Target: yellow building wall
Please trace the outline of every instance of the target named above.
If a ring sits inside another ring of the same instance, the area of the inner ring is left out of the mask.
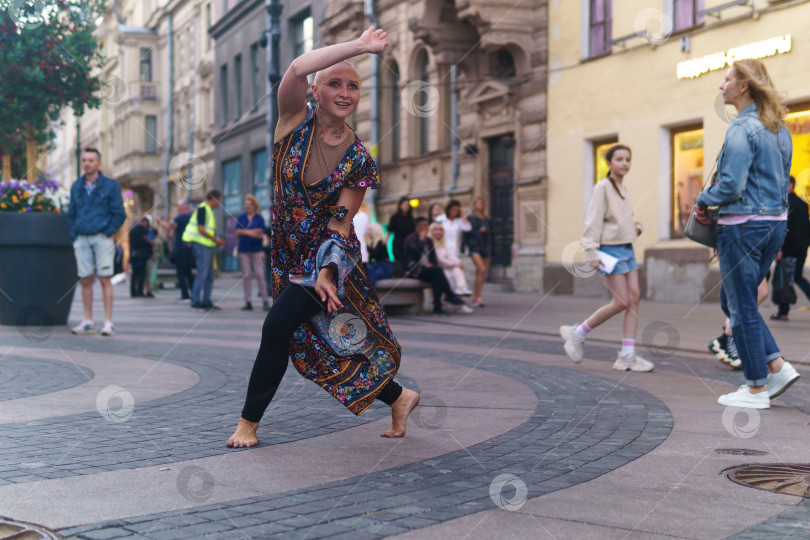
[[[655,48],[639,38],[628,40],[626,50],[615,44],[611,55],[582,62],[582,2],[552,1],[549,6],[549,64],[547,152],[548,156],[548,229],[546,253],[548,263],[561,263],[564,247],[573,242],[578,242],[586,209],[587,186],[593,182],[588,166],[593,148],[588,142],[614,136],[633,150],[632,168],[625,179],[634,207],[635,217],[645,225],[645,232],[636,243],[636,258],[643,259],[644,250],[654,245],[696,245],[684,240],[670,240],[671,173],[670,128],[702,123],[704,130],[703,179],[711,172],[729,122],[718,88],[725,76],[725,70],[708,72],[695,79],[677,79],[676,70],[679,62],[789,33],[794,37],[791,52],[763,59],[777,87],[786,93],[789,103],[810,102],[810,79],[807,68],[810,63],[810,42],[801,38],[810,34],[810,3],[805,3],[720,25],[711,17],[707,18],[705,30],[690,34],[691,52],[681,52],[681,41],[677,36]],[[640,12],[659,2],[613,2],[613,40],[643,28]],[[758,9],[770,4],[765,0],[756,0]],[[736,8],[734,14],[746,12]],[[708,0],[709,7],[718,3]]]

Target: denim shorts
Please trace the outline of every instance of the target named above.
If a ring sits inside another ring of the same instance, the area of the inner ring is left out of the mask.
[[[112,277],[114,268],[115,244],[113,239],[100,233],[95,235],[79,235],[73,244],[75,254],[77,263],[78,275],[81,278],[92,276],[107,277]]]
[[[633,270],[637,270],[637,265],[634,252],[633,245],[629,243],[618,245],[601,245],[599,249],[603,252],[617,258],[618,262],[612,272],[610,272],[611,275],[628,273]],[[608,273],[600,270],[600,275],[605,275]]]

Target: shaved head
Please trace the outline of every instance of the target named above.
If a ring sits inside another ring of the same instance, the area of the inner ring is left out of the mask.
[[[323,70],[316,72],[314,80],[314,84],[317,86],[324,84],[332,77],[336,77],[351,78],[359,84],[360,80],[359,72],[357,70],[348,60],[344,60]]]

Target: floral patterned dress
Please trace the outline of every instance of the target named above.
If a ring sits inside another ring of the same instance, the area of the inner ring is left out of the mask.
[[[313,288],[321,268],[334,264],[338,270],[338,296],[345,307],[338,313],[320,313],[298,327],[290,340],[290,353],[294,366],[303,376],[319,385],[357,416],[371,405],[382,388],[394,378],[400,364],[401,350],[390,329],[376,293],[360,264],[360,244],[352,227],[348,238],[326,226],[333,216],[345,217],[347,209],[335,206],[342,187],[379,188],[380,180],[375,162],[357,137],[331,175],[307,187],[304,183],[304,172],[311,149],[314,130],[314,115],[310,107],[307,120],[293,132],[274,145],[274,199],[271,244],[272,251],[273,297],[277,298],[290,282]]]

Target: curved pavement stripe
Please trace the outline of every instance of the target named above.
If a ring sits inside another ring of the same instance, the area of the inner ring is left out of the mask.
[[[348,538],[381,537],[433,525],[461,516],[495,508],[489,485],[501,474],[518,475],[525,484],[529,498],[585,482],[638,458],[658,446],[669,434],[673,421],[660,400],[640,390],[601,377],[572,370],[492,357],[484,359],[467,353],[440,352],[441,359],[458,365],[456,371],[472,374],[471,368],[488,371],[494,376],[507,376],[529,387],[537,397],[537,406],[526,421],[496,438],[428,460],[373,473],[374,467],[367,467],[358,477],[278,494],[207,505],[190,510],[157,514],[64,530],[62,534],[83,534],[130,533],[149,538],[195,538],[203,531],[216,532],[218,538],[241,537],[269,538],[341,536]],[[411,347],[409,352],[436,357],[435,350]],[[466,419],[466,426],[479,421],[472,413]],[[177,527],[183,519],[189,527]]]
[[[144,513],[188,508],[194,504],[179,487],[178,480],[183,471],[196,466],[214,480],[215,486],[205,503],[223,502],[237,498],[265,495],[347,479],[362,470],[379,471],[433,458],[484,442],[524,423],[538,404],[535,394],[516,380],[476,370],[458,391],[458,398],[453,406],[439,405],[435,395],[447,390],[436,382],[435,372],[445,370],[445,377],[456,367],[433,360],[407,357],[404,372],[413,373],[427,404],[414,412],[407,438],[397,440],[385,439],[378,435],[390,426],[390,419],[386,418],[329,434],[289,443],[260,447],[244,453],[224,448],[224,435],[217,449],[221,455],[135,469],[49,480],[35,483],[0,487],[0,501],[16,501],[11,504],[0,503],[0,513],[55,528],[73,526],[91,521],[128,517]],[[495,407],[499,392],[508,397],[501,408]],[[273,437],[268,428],[259,428],[261,439]],[[477,389],[487,386],[491,392],[482,398]],[[132,492],[148,495],[147,500],[132,498]],[[477,417],[475,426],[468,425],[471,413]],[[41,500],[51,501],[47,508],[35,504]],[[329,411],[324,416],[325,421],[340,411]],[[71,493],[82,493],[81,499],[71,498]],[[269,414],[265,423],[272,424],[273,416]],[[432,424],[441,420],[441,426]]]
[[[5,354],[0,359],[0,402],[51,393],[77,386],[93,378],[93,372],[85,367],[79,366],[67,362],[28,357],[19,357],[12,354]],[[49,377],[43,380],[42,373],[48,373]]]
[[[0,410],[0,424],[16,424],[93,411],[97,413],[97,396],[102,389],[113,385],[125,388],[133,397],[137,403],[143,403],[181,392],[199,383],[198,373],[180,366],[136,357],[86,352],[75,354],[68,350],[54,350],[23,347],[13,347],[13,355],[57,361],[67,361],[88,369],[94,374],[93,378],[80,385],[47,394],[4,401]],[[11,347],[0,346],[0,356]]]

